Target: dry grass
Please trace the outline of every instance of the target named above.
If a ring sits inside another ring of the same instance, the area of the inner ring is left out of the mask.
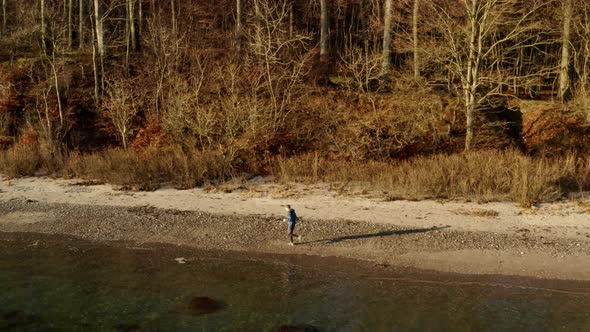
[[[559,158],[536,158],[523,155],[515,151],[483,151],[463,154],[441,155],[414,158],[407,161],[391,163],[370,161],[358,162],[329,161],[312,154],[291,158],[276,158],[274,165],[274,175],[281,181],[319,181],[345,183],[358,183],[367,189],[383,191],[386,199],[392,197],[411,200],[428,199],[459,199],[484,201],[512,200],[528,207],[536,202],[553,200],[573,192],[577,192],[590,189],[590,159],[580,158],[573,155]]]
[[[590,158],[584,158],[573,155],[558,158],[530,157],[515,151],[481,151],[477,152],[412,158],[406,161],[394,162],[329,160],[318,153],[310,153],[288,158],[279,156],[269,161],[272,174],[279,182],[304,182],[309,183],[326,182],[340,188],[343,193],[353,186],[357,192],[377,193],[386,200],[399,199],[415,200],[426,199],[454,199],[473,200],[481,202],[511,200],[528,207],[538,202],[554,200],[575,193],[590,190]],[[202,185],[211,181],[231,179],[231,161],[219,153],[196,151],[184,151],[178,148],[149,148],[141,152],[112,149],[89,155],[73,154],[67,159],[45,153],[32,146],[18,144],[0,155],[0,172],[9,177],[30,176],[41,170],[51,174],[62,173],[63,175],[118,185],[134,190],[151,190],[165,184],[180,188],[188,188]]]
[[[321,179],[324,180],[327,163],[322,159],[318,153],[309,153],[290,158],[287,158],[280,155],[276,157],[272,166],[272,174],[275,178],[277,180],[284,183],[295,181],[303,181],[311,183],[316,182]]]
[[[207,181],[220,180],[227,177],[230,169],[229,165],[222,156],[209,152],[193,151],[189,153],[184,152],[179,149],[149,149],[141,153],[117,149],[113,149],[90,155],[72,155],[67,164],[64,171],[69,175],[73,177],[96,180],[136,190],[153,190],[164,184],[168,184],[178,188],[188,188],[201,185]]]
[[[17,145],[9,149],[0,153],[0,172],[7,177],[12,178],[26,176],[31,176],[35,174],[37,170],[39,170],[43,164],[43,158],[41,153],[38,148],[24,145]]]

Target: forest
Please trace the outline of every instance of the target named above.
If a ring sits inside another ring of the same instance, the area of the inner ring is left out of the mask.
[[[167,185],[182,189],[271,175],[276,181],[327,182],[343,193],[356,185],[378,193],[385,199],[425,199],[512,200],[529,206],[538,202],[572,197],[590,190],[590,96],[590,0],[328,0],[1,0],[0,43],[0,173],[9,177],[37,175],[71,177],[111,183],[127,189],[150,190]]]

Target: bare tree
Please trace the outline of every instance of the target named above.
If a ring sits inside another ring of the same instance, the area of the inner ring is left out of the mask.
[[[83,47],[85,42],[84,37],[85,36],[84,32],[85,4],[84,6],[85,0],[79,0],[78,6],[78,46],[81,50]]]
[[[414,78],[417,82],[420,76],[420,66],[419,49],[418,32],[419,14],[420,0],[414,0],[413,8],[412,23],[413,47],[413,56]]]
[[[176,0],[171,0],[171,19],[172,31],[172,35],[175,36],[177,35],[177,25],[176,10],[176,6],[175,4]]]
[[[126,29],[125,40],[126,49],[125,58],[125,67],[128,72],[129,66],[129,61],[130,51],[137,51],[136,32],[135,12],[135,8],[134,0],[126,0],[126,10],[127,16],[125,22]]]
[[[390,80],[389,74],[390,68],[390,57],[392,21],[392,0],[385,0],[384,9],[384,23],[383,40],[382,59],[381,78],[380,76],[381,85],[384,86],[388,84]]]
[[[479,106],[491,96],[501,93],[501,87],[505,79],[502,72],[498,73],[497,64],[522,48],[533,47],[537,41],[535,36],[540,24],[530,18],[548,3],[544,1],[531,1],[527,6],[522,6],[519,2],[511,0],[465,0],[462,4],[464,11],[460,17],[451,11],[456,9],[452,3],[448,7],[436,6],[435,11],[438,15],[441,31],[445,32],[444,45],[449,51],[450,58],[446,64],[453,75],[460,78],[466,115],[466,127],[465,150],[469,150],[473,147],[475,114]]]
[[[344,84],[367,93],[371,88],[371,84],[379,80],[381,76],[382,64],[382,54],[366,47],[354,47],[352,48],[347,48],[341,57],[340,70],[343,77],[348,77],[352,76],[353,80],[349,82],[344,82]]]
[[[298,33],[290,37],[288,32],[289,8],[287,2],[279,2],[272,0],[254,0],[257,14],[253,20],[253,26],[249,29],[252,42],[251,48],[253,57],[258,68],[256,69],[260,74],[252,85],[256,95],[263,93],[268,95],[270,101],[269,110],[272,126],[269,130],[274,132],[283,124],[288,112],[288,106],[294,93],[300,85],[302,79],[307,72],[311,54],[308,50],[308,44],[311,38],[303,33]]]
[[[41,44],[44,55],[46,52],[46,32],[45,11],[45,0],[40,0],[40,7],[41,27]]]
[[[6,33],[7,29],[7,17],[6,4],[6,0],[2,0],[2,29],[1,31],[3,36]]]
[[[562,45],[561,59],[559,69],[559,86],[558,93],[559,97],[562,101],[566,99],[570,91],[570,80],[569,73],[571,61],[570,56],[571,41],[570,36],[571,26],[573,11],[573,4],[572,0],[563,0],[562,7],[563,18],[562,37],[561,47]]]
[[[262,15],[260,7],[259,0],[253,0],[254,9],[253,18],[254,21],[253,26],[254,30],[252,38],[254,40],[252,44],[254,48],[254,54],[259,54],[263,51],[260,48],[263,42],[261,36],[263,32],[263,27],[262,22],[259,21]]]
[[[102,6],[99,0],[94,0],[94,23],[95,27],[96,45],[102,64],[105,54],[104,34],[103,25],[103,11]]]
[[[142,0],[139,0],[137,4],[138,10],[138,24],[137,46],[138,50],[141,46],[141,39],[143,35],[143,9]]]
[[[109,95],[105,105],[107,115],[116,129],[124,149],[128,149],[128,140],[132,130],[132,121],[137,113],[137,109],[133,100],[136,98],[131,83],[123,80],[117,80],[108,83],[107,94]]]
[[[289,4],[289,37],[291,38],[293,37],[294,27],[294,11],[293,7],[294,7],[293,1],[290,1]]]
[[[127,0],[128,25],[129,27],[128,35],[130,39],[131,40],[127,43],[130,43],[130,47],[132,51],[136,51],[137,49],[136,31],[135,8],[135,1],[133,0]]]
[[[575,100],[579,110],[586,116],[587,122],[590,122],[590,96],[588,95],[590,70],[590,5],[586,4],[579,7],[579,14],[574,16],[574,25],[579,41],[578,49],[574,48],[573,51],[576,53],[574,57],[574,67],[578,82],[578,86],[576,91]]]
[[[328,9],[327,0],[320,0],[321,11],[320,24],[320,58],[323,62],[327,59],[328,53],[328,44],[329,24]]]
[[[206,59],[196,56],[194,60],[196,64],[197,68],[195,75],[188,80],[181,75],[174,75],[168,78],[171,84],[174,88],[167,91],[166,98],[170,101],[166,106],[166,110],[162,117],[162,125],[173,141],[179,145],[191,149],[197,146],[203,148],[211,148],[217,141],[216,139],[219,134],[218,127],[220,113],[216,108],[217,105],[209,105],[201,102],[200,91],[207,76],[212,75],[208,69],[206,63]],[[223,69],[224,72],[232,73],[234,67],[231,65]],[[234,104],[239,107],[239,101]],[[224,98],[219,98],[222,103]]]
[[[95,95],[95,102],[97,106],[100,104],[102,92],[105,90],[104,65],[104,61],[106,54],[104,39],[104,19],[105,15],[102,8],[101,0],[93,0],[94,7],[93,10],[94,12],[93,19],[94,26],[93,41],[92,45],[93,53],[93,63],[95,86],[94,85]]]
[[[68,16],[67,26],[68,44],[68,48],[72,49],[73,45],[73,0],[68,0],[67,16]]]
[[[164,90],[166,81],[172,76],[181,54],[181,46],[178,36],[173,34],[172,29],[167,25],[161,24],[159,17],[150,17],[147,21],[147,29],[145,39],[146,48],[152,52],[154,62],[152,68],[155,78],[156,91],[154,97],[154,107],[157,118],[165,106]]]
[[[41,107],[37,110],[45,141],[51,153],[61,152],[62,144],[71,125],[68,120],[68,108],[64,106],[62,100],[63,96],[62,92],[63,86],[63,72],[67,62],[63,56],[68,40],[68,28],[58,19],[62,14],[57,12],[54,7],[47,7],[44,11],[46,26],[45,42],[47,47],[41,58],[45,74],[41,76],[41,80],[42,92],[39,94],[43,97],[44,111],[43,117],[41,114]],[[55,100],[55,104],[51,105],[53,100]]]
[[[241,0],[236,0],[236,21],[235,26],[236,24],[235,33],[235,42],[236,48],[239,52],[240,51],[242,46],[242,36],[243,32],[242,23],[242,7]]]
[[[63,61],[56,56],[57,46],[55,42],[51,50],[51,57],[46,56],[46,60],[49,64],[51,69],[52,76],[54,83],[56,98],[58,109],[59,123],[62,128],[65,124],[65,118],[64,111],[61,100],[60,88],[59,79],[59,67],[63,66]]]

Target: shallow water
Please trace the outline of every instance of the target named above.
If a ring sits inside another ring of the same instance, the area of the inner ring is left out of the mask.
[[[0,233],[0,331],[277,331],[284,325],[307,325],[325,331],[590,331],[590,294],[582,292],[559,292],[506,285],[491,286],[367,278],[336,272],[339,268],[332,268],[327,272],[317,266],[307,266],[291,259],[249,260],[248,256],[181,250],[163,246],[127,248],[123,245],[107,246],[72,239],[33,235],[19,236]],[[186,264],[180,264],[173,259],[180,255],[187,259]]]

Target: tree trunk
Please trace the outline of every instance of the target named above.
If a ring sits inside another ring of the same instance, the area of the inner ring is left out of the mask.
[[[290,2],[289,7],[289,38],[293,38],[294,26],[294,19],[293,6],[293,2]]]
[[[471,0],[471,4],[467,6],[468,18],[470,22],[468,33],[469,41],[469,51],[467,61],[467,70],[463,84],[466,112],[466,128],[465,151],[469,151],[473,145],[474,130],[473,123],[475,115],[476,103],[476,97],[478,81],[479,65],[479,58],[481,54],[481,43],[482,41],[480,21],[481,9],[477,0]]]
[[[103,24],[102,12],[102,8],[100,4],[100,0],[94,0],[94,17],[95,23],[96,45],[97,49],[101,62],[105,55],[104,37]]]
[[[137,34],[137,46],[136,44],[137,49],[140,49],[141,45],[141,39],[143,35],[143,30],[142,25],[143,27],[143,9],[142,0],[139,0],[137,4],[138,8],[138,15]]]
[[[419,47],[418,38],[418,26],[419,12],[420,0],[414,0],[413,13],[412,21],[413,43],[413,55],[414,75],[414,79],[418,82],[420,75],[420,63],[419,52],[418,45]]]
[[[585,110],[588,110],[588,94],[587,90],[588,76],[589,75],[588,70],[588,66],[590,63],[590,42],[586,36],[584,43],[584,51],[583,62],[582,66],[583,66],[580,84],[581,90],[580,92],[582,96],[583,104]],[[588,122],[590,122],[590,112],[587,111],[586,117]]]
[[[238,52],[241,50],[242,44],[241,46],[242,40],[242,21],[241,23],[242,15],[242,11],[241,0],[236,0],[236,20],[235,41],[236,49]]]
[[[40,0],[40,4],[41,28],[41,42],[42,50],[45,55],[46,52],[46,35],[45,16],[45,0]]]
[[[128,12],[129,30],[130,40],[131,50],[134,51],[137,49],[136,35],[136,31],[135,16],[134,0],[129,0],[127,1],[128,5]]]
[[[125,22],[125,32],[124,36],[125,42],[125,57],[124,64],[126,72],[128,73],[129,65],[129,59],[131,48],[130,23],[131,25],[130,18],[129,8],[130,6],[130,0],[126,0],[125,5],[126,15],[124,20]]]
[[[92,50],[98,53],[98,63],[100,71],[99,79],[100,83],[100,94],[104,89],[104,61],[106,50],[105,52],[103,22],[102,7],[99,0],[94,0],[95,35],[95,39],[96,51]],[[95,90],[98,90],[98,82],[96,82]],[[96,68],[96,63],[95,65],[95,74],[96,76],[98,71]],[[100,102],[101,97],[96,99]],[[96,93],[99,97],[101,96],[97,93]]]
[[[121,137],[124,150],[127,150],[127,129],[128,128],[124,127],[120,129],[120,131]]]
[[[393,0],[385,0],[384,9],[384,30],[383,37],[382,64],[380,80],[381,86],[384,87],[388,84],[390,80],[389,76],[390,66],[390,51],[391,41],[392,19],[392,4]]]
[[[320,0],[321,12],[320,24],[321,28],[320,39],[320,58],[322,61],[326,61],[328,54],[328,44],[329,24],[328,15],[327,0]]]
[[[176,36],[177,30],[177,23],[176,16],[175,1],[177,0],[171,0],[171,17],[172,31],[172,35],[175,36]]]
[[[58,108],[60,123],[60,127],[62,127],[63,129],[64,123],[64,117],[61,100],[59,85],[59,82],[57,70],[55,66],[55,56],[53,56],[53,58],[51,62],[51,66],[54,79],[55,88],[57,104],[58,104]]]
[[[262,49],[262,40],[261,31],[263,28],[261,25],[261,12],[260,7],[259,0],[253,0],[254,6],[255,21],[254,42],[254,51],[256,54],[260,54]]]
[[[92,37],[92,56],[93,64],[94,84],[95,106],[98,108],[100,104],[100,93],[99,95],[100,88],[99,75],[97,59],[97,54],[95,38],[95,34],[93,32]]]
[[[579,89],[578,95],[582,101],[583,110],[586,110],[586,121],[590,122],[589,100],[588,93],[588,80],[589,76],[590,54],[590,15],[588,7],[583,7],[583,13],[580,26],[578,33],[580,34],[582,43],[581,50],[582,55],[581,64],[577,65],[576,71],[578,74],[580,90]]]
[[[79,0],[79,5],[78,12],[79,10],[78,35],[78,46],[81,50],[82,49],[84,45],[84,0]]]
[[[6,4],[6,0],[2,0],[2,34],[1,34],[3,37],[7,30],[7,23]]]
[[[67,30],[68,34],[68,48],[72,50],[73,42],[73,0],[68,0],[68,26]]]
[[[572,0],[564,0],[563,7],[563,20],[562,43],[562,50],[560,66],[559,87],[558,93],[560,100],[564,101],[568,97],[570,90],[570,80],[569,76],[570,62],[570,45],[571,41],[570,36],[572,13]]]
[[[366,0],[365,0],[361,2],[361,7],[359,15],[360,19],[361,29],[363,31],[362,35],[363,49],[366,55],[369,51],[369,37],[367,29],[368,24],[367,23],[367,12],[366,7],[368,6],[366,2]]]
[[[474,98],[475,96],[471,93],[465,91],[466,113],[466,128],[465,147],[465,151],[469,151],[473,146],[473,142],[474,132],[473,123],[475,112],[475,102]]]

